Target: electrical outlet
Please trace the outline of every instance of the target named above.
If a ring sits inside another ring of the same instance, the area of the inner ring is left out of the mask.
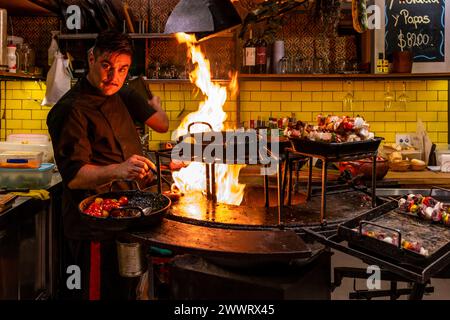
[[[412,144],[412,138],[410,134],[396,134],[396,144],[400,144],[400,145],[404,144],[408,144],[408,145]]]

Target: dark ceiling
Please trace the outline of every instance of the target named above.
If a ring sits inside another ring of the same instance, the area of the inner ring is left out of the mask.
[[[25,16],[55,16],[55,14],[31,2],[27,0],[0,0],[0,8],[7,9],[8,15]]]

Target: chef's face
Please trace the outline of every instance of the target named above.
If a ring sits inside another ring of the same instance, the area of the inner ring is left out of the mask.
[[[131,56],[127,54],[105,52],[95,57],[92,51],[89,54],[89,69],[88,78],[92,85],[99,89],[106,96],[112,95],[119,91],[123,85],[128,73],[131,63]]]

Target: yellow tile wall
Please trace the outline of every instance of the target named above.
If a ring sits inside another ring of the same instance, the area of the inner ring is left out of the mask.
[[[46,85],[44,81],[6,81],[6,92],[3,84],[1,88],[1,121],[0,140],[5,140],[5,134],[18,133],[48,133],[45,119],[51,107],[41,106],[41,102],[45,95]],[[3,119],[3,113],[5,117]]]
[[[239,100],[240,106],[240,122],[252,119],[274,117],[280,118],[295,113],[297,119],[313,122],[318,114],[361,115],[371,124],[371,129],[376,135],[385,137],[385,142],[394,142],[396,132],[415,132],[417,119],[423,121],[431,139],[441,147],[448,146],[448,82],[444,80],[420,80],[406,81],[406,92],[410,99],[404,110],[400,102],[395,101],[390,109],[386,110],[384,104],[384,95],[387,85],[387,81],[352,81],[351,86],[354,99],[352,112],[345,109],[342,100],[348,89],[346,82],[342,81],[251,81],[241,80]],[[51,107],[39,106],[45,94],[45,83],[32,81],[8,81],[6,94],[3,87],[1,111],[6,110],[6,133],[47,133],[45,119]],[[170,121],[169,132],[162,134],[150,131],[149,144],[151,148],[158,148],[160,141],[171,141],[171,132],[177,128],[181,120],[179,116],[184,107],[187,113],[198,109],[199,102],[203,100],[203,94],[192,84],[150,83],[150,88],[154,95],[160,96]],[[237,119],[237,98],[228,93],[228,98],[224,108],[228,115],[226,127],[234,127]],[[403,89],[403,81],[390,81],[390,88],[397,100]],[[5,140],[5,120],[2,120],[1,139]]]
[[[396,98],[389,110],[385,108],[384,95],[388,85],[388,81],[352,81],[349,87],[345,81],[248,81],[242,80],[240,88],[240,102],[241,110],[240,117],[241,121],[248,121],[252,119],[274,117],[278,118],[295,114],[297,119],[307,121],[315,121],[317,114],[361,115],[370,123],[371,129],[378,136],[384,137],[386,142],[395,142],[395,133],[415,132],[417,120],[423,121],[430,137],[440,147],[447,147],[448,141],[448,80],[418,80],[406,81],[406,93],[410,99],[404,108],[398,98],[403,90],[403,81],[390,81],[389,86],[392,93]],[[349,88],[354,97],[352,111],[346,109],[342,101]]]

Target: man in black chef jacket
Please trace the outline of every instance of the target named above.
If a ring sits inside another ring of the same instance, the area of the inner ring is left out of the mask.
[[[63,220],[65,240],[65,261],[63,267],[63,276],[70,265],[80,266],[81,275],[81,289],[73,288],[66,288],[66,279],[62,279],[62,285],[69,297],[96,300],[105,299],[126,298],[126,282],[119,276],[114,233],[91,229],[87,223],[81,219],[77,207],[82,200],[92,194],[106,191],[101,189],[113,180],[130,179],[139,181],[142,186],[153,178],[150,168],[155,168],[153,163],[143,156],[140,141],[133,121],[145,123],[157,132],[166,132],[168,128],[168,119],[161,107],[159,97],[155,97],[148,101],[141,96],[134,90],[123,86],[132,62],[133,50],[130,38],[124,34],[113,32],[103,32],[98,35],[94,48],[88,53],[89,73],[60,99],[47,116],[47,123],[55,154],[55,160],[63,181]]]

